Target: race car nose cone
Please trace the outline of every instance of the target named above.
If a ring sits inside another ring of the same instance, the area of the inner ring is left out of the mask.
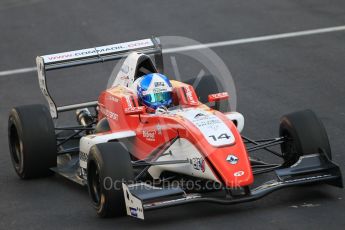
[[[228,163],[235,165],[233,164],[237,164],[238,160],[238,158],[236,156],[232,155],[228,155],[226,159],[226,161],[230,162]]]

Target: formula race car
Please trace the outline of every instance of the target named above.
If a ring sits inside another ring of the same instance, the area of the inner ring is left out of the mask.
[[[194,89],[190,83],[171,80],[173,101],[172,106],[149,112],[139,99],[133,84],[137,78],[149,73],[163,73],[162,49],[157,37],[137,41],[37,57],[38,79],[41,90],[48,103],[49,107],[37,104],[16,107],[11,110],[8,123],[9,148],[14,168],[21,179],[28,179],[51,175],[55,172],[83,186],[87,186],[94,207],[100,217],[119,216],[127,215],[143,219],[145,211],[196,202],[210,202],[222,204],[233,204],[255,200],[281,188],[305,184],[324,183],[343,188],[342,177],[339,167],[332,160],[330,144],[323,124],[310,109],[287,114],[280,119],[279,137],[256,140],[240,135],[244,125],[244,117],[238,112],[222,112],[220,108],[221,103],[228,101],[228,92],[214,91],[221,89],[221,84],[211,76],[203,78]],[[123,63],[112,85],[101,93],[97,101],[61,106],[57,107],[47,88],[46,72],[58,69],[121,59]],[[75,111],[78,123],[73,126],[55,126],[59,113]],[[267,163],[250,154],[258,149],[282,158],[282,163]],[[273,174],[275,178],[257,185],[256,177],[263,173]],[[279,151],[272,146],[280,147]]]

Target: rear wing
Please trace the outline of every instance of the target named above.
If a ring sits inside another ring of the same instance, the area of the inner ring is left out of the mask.
[[[158,38],[152,38],[146,39],[110,45],[85,49],[41,56],[36,57],[39,85],[43,95],[48,103],[51,115],[54,119],[58,117],[58,113],[72,110],[80,108],[96,106],[98,101],[85,102],[78,104],[66,105],[57,107],[48,90],[46,76],[48,71],[90,64],[106,62],[107,61],[119,60],[128,56],[132,52],[138,52],[150,55],[154,55],[154,59],[159,72],[163,72],[163,61],[161,45]]]

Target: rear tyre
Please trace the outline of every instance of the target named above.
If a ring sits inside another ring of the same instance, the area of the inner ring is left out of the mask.
[[[92,201],[93,205],[97,212],[97,215],[101,217],[117,217],[126,215],[126,208],[122,185],[123,182],[131,182],[134,178],[133,170],[129,153],[120,143],[116,142],[97,144],[91,148],[88,161],[88,170],[87,175],[89,195]]]
[[[279,131],[280,136],[283,136],[287,138],[287,141],[281,144],[281,150],[283,154],[284,162],[284,166],[290,166],[297,162],[300,156],[304,155],[317,153],[324,154],[330,159],[332,159],[331,150],[328,137],[325,129],[322,123],[318,118],[313,111],[309,110],[304,110],[285,115],[281,119]]]
[[[8,125],[8,136],[9,148],[14,169],[21,179],[27,179],[47,176],[52,174],[50,168],[56,166],[57,158],[57,153],[55,131],[53,121],[47,108],[43,105],[26,105],[18,107],[12,109],[9,116]]]
[[[225,90],[223,86],[216,77],[215,77],[211,75],[205,75],[200,79],[194,78],[187,81],[186,82],[186,83],[191,85],[195,85],[195,91],[199,98],[199,101],[204,104],[208,103],[208,95],[218,93],[226,91]],[[213,108],[217,110],[222,112],[226,112],[230,111],[230,104],[228,100],[223,100],[225,101],[221,101],[214,106]]]

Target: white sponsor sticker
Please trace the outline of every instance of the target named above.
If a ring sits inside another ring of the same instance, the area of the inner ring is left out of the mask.
[[[149,141],[155,141],[156,139],[155,140],[156,136],[156,130],[143,130],[142,133],[144,138]]]
[[[116,44],[98,47],[85,49],[81,50],[71,51],[60,53],[42,56],[42,59],[43,57],[45,63],[52,63],[61,61],[65,61],[75,59],[88,57],[98,55],[102,55],[111,53],[124,51],[128,50],[132,50],[140,48],[150,47],[154,45],[151,39],[144,39],[142,40],[134,41]]]
[[[202,110],[194,109],[192,110],[181,110],[178,114],[189,120],[191,122],[199,129],[208,142],[212,145],[217,147],[219,146],[230,145],[235,142],[235,138],[228,126],[218,117],[208,112]]]

